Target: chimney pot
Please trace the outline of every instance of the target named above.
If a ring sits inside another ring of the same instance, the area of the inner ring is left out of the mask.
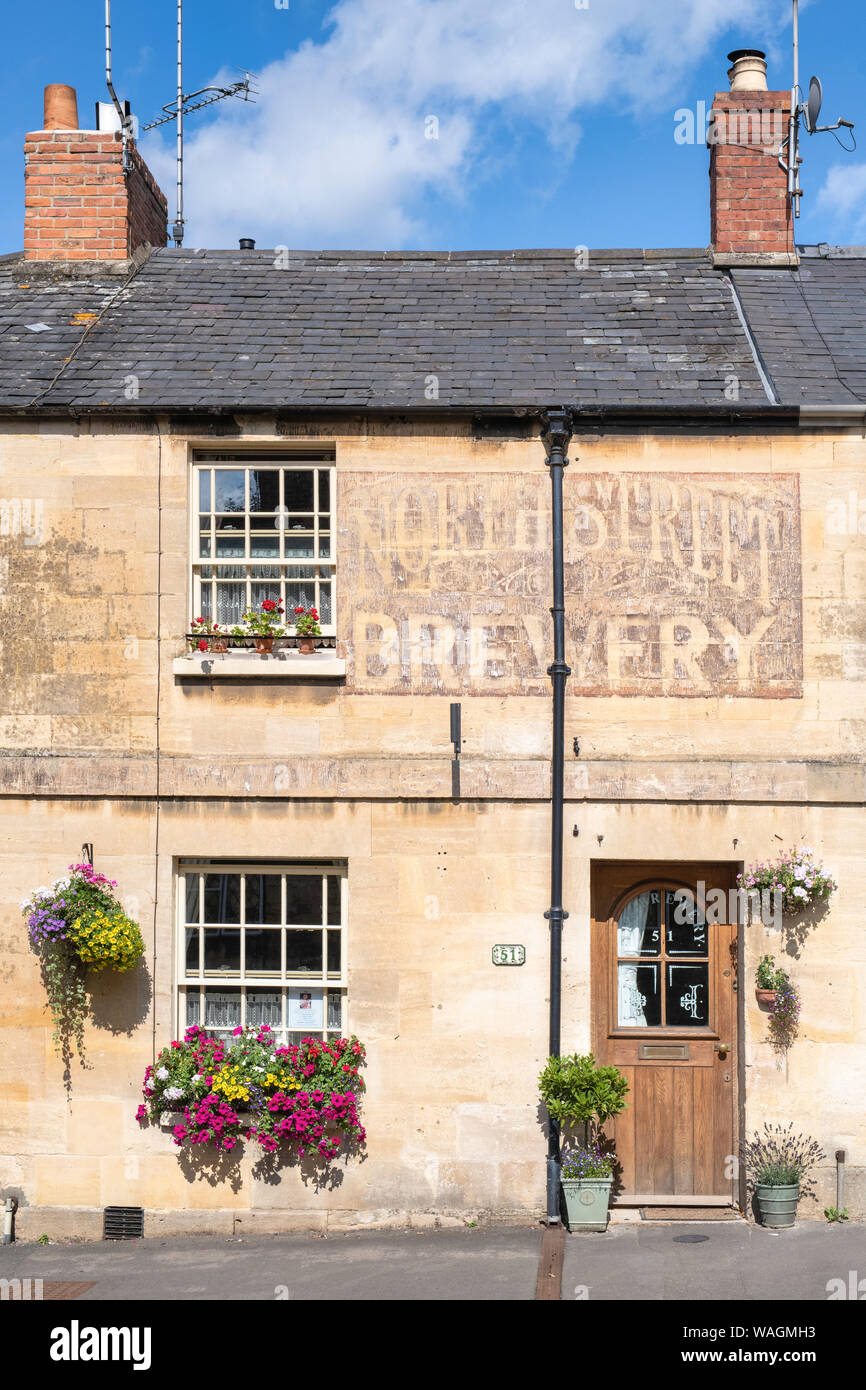
[[[75,130],[79,128],[78,122],[77,97],[75,88],[65,84],[50,84],[44,88],[44,105],[43,130]]]
[[[244,250],[255,250],[255,240],[250,238],[241,238],[239,241],[239,249]]]
[[[768,89],[766,55],[763,51],[755,49],[734,50],[727,56],[732,65],[728,72],[731,91],[752,91]]]

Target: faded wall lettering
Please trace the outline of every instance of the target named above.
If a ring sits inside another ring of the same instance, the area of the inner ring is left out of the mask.
[[[799,494],[795,475],[581,474],[570,468],[566,474],[565,541],[568,661],[574,673],[568,687],[575,694],[798,696],[802,690],[802,637]],[[551,650],[548,476],[539,474],[340,475],[340,590],[352,659],[353,689],[382,693],[547,694]]]

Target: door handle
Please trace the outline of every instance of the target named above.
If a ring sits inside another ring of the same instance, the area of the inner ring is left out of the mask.
[[[720,1059],[725,1059],[729,1051],[729,1044],[720,1042],[714,1045],[714,1049],[718,1054]]]

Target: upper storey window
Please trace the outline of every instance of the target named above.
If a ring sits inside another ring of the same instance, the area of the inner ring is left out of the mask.
[[[335,634],[335,470],[333,457],[325,454],[273,454],[237,456],[203,451],[195,457],[193,483],[194,524],[192,578],[192,612],[222,626],[239,623],[247,608],[258,609],[265,599],[281,599],[289,621],[295,607],[317,608],[322,634]]]

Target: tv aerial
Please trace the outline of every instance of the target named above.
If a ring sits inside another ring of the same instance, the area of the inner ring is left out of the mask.
[[[177,247],[182,245],[185,221],[183,213],[183,154],[184,116],[232,96],[245,101],[253,101],[258,93],[254,85],[256,75],[245,69],[238,69],[244,75],[238,80],[226,86],[207,86],[186,94],[183,89],[183,0],[177,0],[177,94],[175,100],[162,106],[162,115],[140,128],[146,132],[173,120],[177,122],[177,215],[172,227],[172,237]],[[126,103],[123,107],[117,97],[112,83],[111,68],[111,0],[105,0],[106,58],[106,82],[120,125],[123,142],[124,169],[128,168],[128,139],[133,129],[133,119]]]
[[[787,175],[788,194],[792,201],[795,219],[800,217],[800,198],[804,195],[800,186],[799,167],[803,160],[799,152],[801,122],[809,135],[846,129],[853,131],[855,123],[841,118],[831,125],[818,125],[823,101],[823,88],[820,80],[816,75],[811,77],[807,100],[803,100],[799,80],[799,51],[798,12],[799,0],[793,0],[793,84],[791,92],[791,107],[787,135],[780,146],[778,163]],[[836,136],[838,143],[848,152],[852,152],[857,146],[852,134],[852,145],[846,145]]]

